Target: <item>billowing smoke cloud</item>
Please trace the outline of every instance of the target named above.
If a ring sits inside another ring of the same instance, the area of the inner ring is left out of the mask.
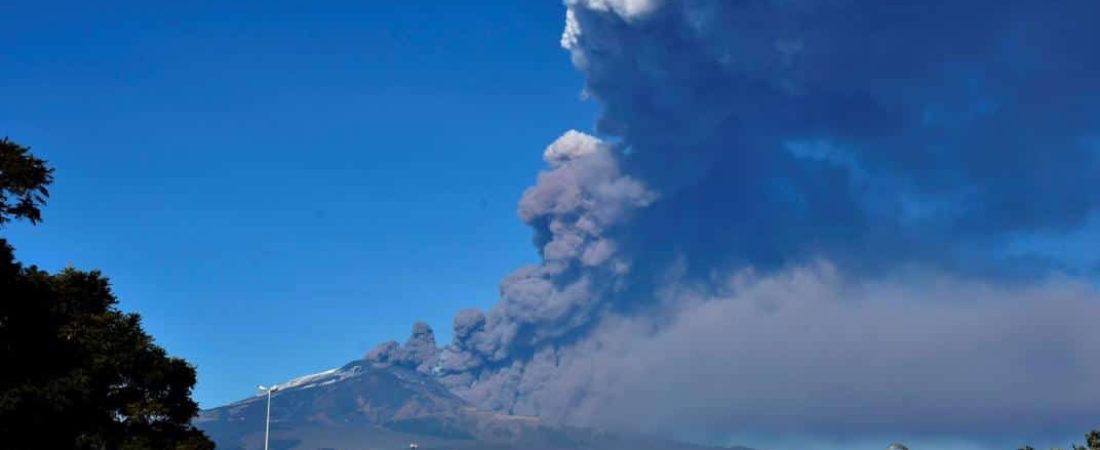
[[[629,242],[647,253],[686,253],[709,268],[721,263],[775,265],[825,254],[849,264],[874,265],[903,258],[961,265],[991,264],[992,249],[1018,234],[1080,227],[1100,200],[1100,190],[1088,188],[1098,171],[1096,114],[1100,111],[1100,33],[1094,25],[1100,5],[1088,0],[1050,3],[1030,0],[957,2],[942,0],[909,4],[848,0],[742,1],[685,0],[663,2],[661,9],[641,17],[611,13],[588,1],[571,1],[565,44],[588,79],[587,93],[604,107],[599,130],[619,137],[631,153],[622,163],[665,198],[638,218]]]
[[[413,327],[412,334],[403,346],[394,340],[381,344],[366,354],[365,359],[381,365],[397,365],[411,368],[426,372],[430,371],[438,354],[438,349],[433,331],[427,323],[417,322]]]
[[[527,365],[525,371],[542,374],[517,402],[516,410],[573,422],[692,436],[726,436],[739,433],[820,436],[902,433],[986,437],[1053,429],[1071,432],[1096,426],[1100,370],[1100,297],[1092,287],[1065,280],[1054,280],[1025,287],[995,285],[938,274],[874,281],[845,281],[832,265],[818,264],[766,275],[744,270],[705,288],[675,285],[659,295],[667,322],[658,325],[650,316],[608,318],[579,344],[564,349],[544,347]]]
[[[519,207],[520,217],[535,228],[543,264],[518,270],[501,283],[501,303],[486,315],[474,310],[463,311],[455,319],[455,342],[443,350],[439,368],[448,384],[457,391],[495,409],[510,410],[517,396],[513,383],[522,379],[514,370],[522,370],[523,360],[532,350],[544,345],[552,345],[591,325],[607,307],[605,299],[622,289],[622,283],[631,270],[632,261],[620,253],[614,234],[636,209],[648,206],[656,196],[633,178],[621,174],[613,149],[595,138],[578,132],[568,132],[549,147],[543,156],[552,169],[539,175],[538,183],[524,194]]]
[[[1067,260],[1009,253],[1020,239],[1040,235],[1048,241],[1086,226],[1100,205],[1100,56],[1100,2],[1089,0],[924,1],[905,4],[872,0],[568,0],[563,45],[587,80],[584,93],[603,109],[596,129],[605,139],[567,132],[543,155],[549,167],[520,201],[519,216],[533,228],[543,263],[518,270],[501,283],[501,302],[486,312],[467,310],[455,316],[453,342],[437,351],[390,344],[371,353],[376,361],[420,367],[481,407],[572,422],[712,433],[797,429],[819,434],[894,429],[968,433],[1080,426],[1100,405],[1098,349],[1100,296]]]

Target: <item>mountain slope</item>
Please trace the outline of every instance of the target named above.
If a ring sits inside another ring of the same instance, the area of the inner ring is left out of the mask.
[[[293,380],[282,385],[272,398],[272,449],[400,449],[414,442],[424,449],[486,449],[504,450],[521,449],[564,450],[701,450],[705,448],[645,437],[624,435],[581,428],[552,425],[535,418],[512,416],[477,410],[439,384],[435,379],[407,368],[392,366],[382,366],[364,360],[353,362],[340,368]],[[266,396],[258,396],[203,412],[195,423],[217,441],[219,449],[260,449],[262,445]]]

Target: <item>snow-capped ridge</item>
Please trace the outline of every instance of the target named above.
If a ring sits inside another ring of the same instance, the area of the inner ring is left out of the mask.
[[[312,374],[301,376],[290,380],[280,384],[275,385],[276,392],[294,389],[300,390],[329,385],[352,377],[358,376],[361,372],[361,367],[353,365],[349,365],[338,368],[335,368]],[[266,395],[261,392],[258,396]]]

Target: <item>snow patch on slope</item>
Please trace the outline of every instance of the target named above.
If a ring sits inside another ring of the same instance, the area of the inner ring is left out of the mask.
[[[275,384],[276,392],[289,390],[293,389],[300,390],[310,389],[316,387],[330,385],[351,378],[358,376],[362,373],[362,367],[358,366],[346,366],[342,368],[335,368],[316,373],[295,378],[286,382],[276,385]],[[261,392],[257,396],[267,395]]]

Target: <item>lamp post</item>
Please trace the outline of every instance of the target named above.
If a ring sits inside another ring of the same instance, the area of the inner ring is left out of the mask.
[[[266,418],[265,423],[264,450],[269,450],[269,437],[270,425],[271,403],[272,393],[280,389],[276,384],[270,387],[266,387],[260,384],[258,387],[261,393],[266,392],[267,396]]]

